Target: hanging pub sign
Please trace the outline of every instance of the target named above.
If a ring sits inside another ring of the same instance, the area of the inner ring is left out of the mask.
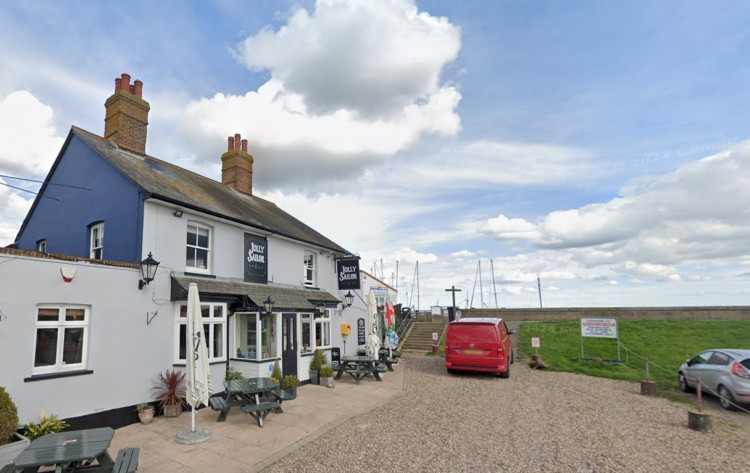
[[[340,259],[336,260],[336,268],[338,279],[338,290],[356,290],[360,289],[360,281],[359,258],[355,257],[353,258]]]
[[[267,272],[268,268],[267,261],[268,257],[267,244],[267,239],[262,237],[246,233],[244,235],[244,253],[243,257],[244,275],[244,280],[248,282],[267,284]]]

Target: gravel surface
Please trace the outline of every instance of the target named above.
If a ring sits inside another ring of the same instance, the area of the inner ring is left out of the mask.
[[[536,371],[521,363],[513,364],[510,380],[475,374],[447,375],[443,358],[404,354],[399,369],[405,369],[406,393],[377,409],[349,420],[267,468],[267,472],[373,471],[424,472],[430,471],[591,472],[750,472],[750,415],[743,413],[713,414],[714,430],[709,433],[696,432],[687,427],[687,406],[664,399],[641,396],[639,384],[547,371]]]

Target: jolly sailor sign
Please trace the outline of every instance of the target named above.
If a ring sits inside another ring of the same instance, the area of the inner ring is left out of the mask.
[[[360,289],[360,283],[359,258],[355,257],[354,258],[338,259],[336,262],[336,266],[338,282],[338,290],[356,290]]]
[[[268,256],[267,245],[267,239],[262,237],[246,233],[244,235],[244,255],[243,253],[244,279],[247,282],[261,283],[263,284],[267,283],[267,260]]]

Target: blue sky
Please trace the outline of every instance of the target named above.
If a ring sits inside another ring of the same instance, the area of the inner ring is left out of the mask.
[[[255,159],[254,190],[362,257],[362,267],[398,287],[403,301],[417,306],[415,267],[419,260],[419,306],[449,305],[449,286],[461,288],[461,306],[538,307],[537,274],[545,306],[744,305],[749,300],[750,123],[750,40],[746,24],[750,7],[742,2],[552,1],[269,1],[2,2],[0,12],[0,175],[43,179],[72,125],[103,134],[104,102],[114,91],[114,79],[124,72],[144,82],[143,96],[151,105],[147,153],[218,180],[227,135],[242,133]],[[0,245],[11,244],[34,195],[0,185]],[[0,182],[36,190],[33,184],[0,177]],[[477,275],[481,260],[482,292]]]

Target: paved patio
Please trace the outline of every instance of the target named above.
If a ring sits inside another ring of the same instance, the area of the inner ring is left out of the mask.
[[[404,392],[404,376],[405,368],[403,360],[393,371],[384,374],[382,383],[366,377],[358,386],[350,376],[345,375],[335,381],[335,388],[307,385],[298,388],[297,400],[283,402],[284,414],[269,413],[263,428],[259,428],[254,418],[237,408],[232,409],[225,422],[217,422],[218,413],[206,407],[196,412],[196,428],[206,427],[210,429],[210,440],[199,444],[185,445],[176,443],[175,438],[179,431],[190,427],[191,417],[188,411],[176,418],[157,417],[150,425],[134,424],[117,430],[109,450],[113,458],[121,447],[140,447],[138,473],[200,472],[245,473],[257,471],[268,466],[292,451],[322,435],[348,419],[378,407]]]

